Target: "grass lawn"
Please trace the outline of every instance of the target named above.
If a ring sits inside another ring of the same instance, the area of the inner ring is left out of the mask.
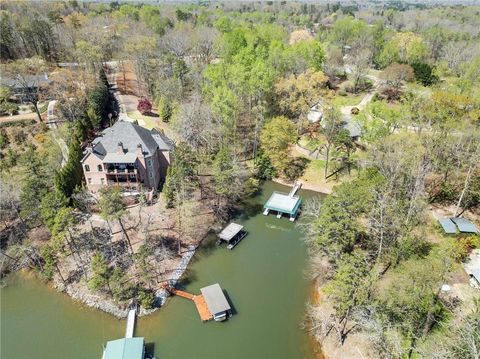
[[[336,95],[333,101],[335,105],[340,107],[345,106],[354,106],[359,104],[365,95],[366,94],[362,92],[354,95],[353,94],[349,94],[345,96]]]
[[[307,149],[312,152],[318,148],[321,142],[317,139],[313,139],[307,136],[302,136],[298,142],[299,146],[300,146]]]

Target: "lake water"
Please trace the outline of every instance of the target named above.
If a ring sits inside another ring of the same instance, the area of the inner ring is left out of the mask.
[[[262,206],[273,190],[289,191],[286,187],[273,183],[266,183],[261,193],[247,205],[241,217],[235,220],[245,226],[250,234],[231,252],[225,246],[215,247],[213,237],[196,253],[182,287],[191,293],[199,293],[201,287],[218,282],[227,293],[235,313],[228,321],[221,323],[214,322],[202,323],[192,302],[180,297],[173,297],[167,302],[166,306],[150,316],[138,319],[135,335],[145,337],[148,351],[155,353],[156,359],[175,358],[312,358],[313,354],[307,335],[298,327],[302,320],[308,293],[308,281],[304,274],[307,264],[306,250],[300,239],[300,230],[286,218],[278,219],[274,215],[262,216]],[[36,279],[16,274],[7,278],[8,286],[1,291],[1,327],[0,358],[5,359],[57,358],[66,359],[101,358],[102,346],[109,340],[123,337],[126,321],[116,319],[109,315],[73,302],[68,296],[57,292]],[[302,190],[301,194],[304,199],[314,194]]]

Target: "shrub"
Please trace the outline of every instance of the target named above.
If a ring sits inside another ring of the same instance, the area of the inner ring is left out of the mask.
[[[9,143],[9,140],[8,135],[5,130],[1,130],[0,133],[0,149],[4,149]]]
[[[249,178],[245,183],[244,190],[244,194],[249,197],[251,197],[255,195],[258,191],[260,186],[260,182],[259,179],[255,178],[251,177],[253,178]]]
[[[269,157],[262,152],[259,152],[256,159],[255,166],[256,173],[256,177],[262,180],[269,180],[277,176],[277,172],[276,170],[273,166]]]
[[[284,170],[284,174],[287,179],[291,181],[293,181],[297,179],[303,175],[310,160],[306,158],[302,157],[298,157],[291,160]]]
[[[153,291],[142,289],[141,289],[138,294],[138,299],[140,303],[140,305],[146,309],[150,309],[154,307],[156,299],[154,294]]]
[[[437,82],[438,81],[438,77],[433,73],[433,67],[426,63],[420,62],[416,62],[412,64],[416,80],[422,84],[424,86],[429,86]]]
[[[143,115],[145,115],[151,113],[152,108],[152,104],[146,99],[141,99],[138,101],[137,110]]]
[[[352,107],[351,110],[351,114],[355,115],[359,114],[360,110],[356,107]]]

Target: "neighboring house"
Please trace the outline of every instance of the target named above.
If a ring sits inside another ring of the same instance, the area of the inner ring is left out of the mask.
[[[362,132],[362,128],[358,122],[350,116],[346,115],[342,115],[342,127],[348,131],[353,140],[358,140],[361,136]],[[312,106],[307,116],[307,120],[311,123],[316,123],[320,121],[322,127],[324,126],[322,123],[324,112],[324,106],[322,102],[320,102]]]
[[[28,103],[29,101],[26,95],[30,94],[37,93],[38,89],[43,86],[49,85],[52,82],[49,79],[47,73],[39,75],[28,75],[22,76],[18,75],[16,78],[0,77],[0,87],[8,87],[12,90],[14,98],[21,103]]]
[[[165,180],[167,169],[170,163],[170,156],[175,144],[163,134],[156,130],[149,130],[133,123],[124,121],[118,121],[113,126],[106,129],[88,146],[81,162],[88,189],[92,192],[96,192],[105,185],[119,185],[130,191],[138,190],[140,185],[145,188],[156,190]]]

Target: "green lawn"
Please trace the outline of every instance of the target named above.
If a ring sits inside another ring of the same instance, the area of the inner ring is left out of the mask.
[[[363,92],[358,94],[352,95],[354,94],[349,94],[345,96],[336,95],[333,101],[334,104],[339,107],[346,106],[354,106],[359,104],[364,96],[366,95]]]
[[[320,144],[320,141],[317,139],[313,139],[307,136],[302,136],[298,142],[299,146],[300,146],[307,149],[312,152],[318,148]]]

